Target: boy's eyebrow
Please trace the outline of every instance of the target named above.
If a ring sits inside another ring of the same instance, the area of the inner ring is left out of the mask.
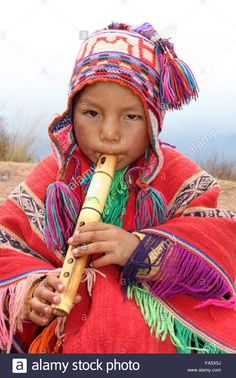
[[[82,103],[88,103],[89,105],[96,106],[98,107],[99,105],[100,104],[96,103],[97,102],[93,100],[82,96],[79,98],[79,102]]]
[[[139,111],[143,111],[143,106],[136,103],[135,104],[125,105],[124,108],[121,104],[121,107],[120,107],[122,111],[133,110]],[[92,99],[85,97],[81,96],[79,100],[80,103],[85,103],[91,106],[100,107],[101,107],[101,104]]]
[[[133,105],[122,107],[122,110],[125,111],[131,110],[132,111],[140,111],[144,112],[143,109],[144,108],[140,105],[134,104],[136,105]]]

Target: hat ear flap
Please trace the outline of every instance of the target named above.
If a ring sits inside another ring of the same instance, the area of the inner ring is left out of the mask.
[[[195,78],[192,72],[185,62],[179,59],[176,54],[173,48],[173,44],[166,40],[160,38],[157,42],[157,52],[159,57],[161,69],[160,76],[160,97],[163,104],[167,110],[172,109],[181,109],[184,104],[188,104],[192,99],[196,99],[198,96],[199,89]]]

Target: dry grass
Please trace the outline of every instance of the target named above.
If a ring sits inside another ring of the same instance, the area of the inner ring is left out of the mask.
[[[231,161],[227,161],[223,156],[215,152],[215,153],[210,156],[206,161],[198,161],[199,165],[209,173],[218,179],[232,181],[236,181],[236,162]]]
[[[0,161],[24,162],[31,162],[35,161],[35,159],[32,150],[34,146],[35,142],[33,135],[32,130],[26,131],[20,133],[18,132],[14,132],[10,135],[6,132],[6,128],[4,123],[2,119],[0,119]]]
[[[23,181],[28,174],[35,168],[36,164],[34,163],[29,163],[9,162],[0,161],[0,204],[5,200],[10,193],[19,183]]]
[[[2,120],[0,120],[0,161],[4,160],[4,156],[5,157],[7,153],[7,149],[9,144],[9,137],[6,132],[2,124]]]
[[[218,207],[224,209],[230,210],[234,212],[236,215],[236,182],[234,181],[220,180],[218,180],[219,185],[220,183],[221,190],[220,197],[219,195]]]

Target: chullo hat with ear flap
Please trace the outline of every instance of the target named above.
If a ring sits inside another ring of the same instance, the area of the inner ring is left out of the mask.
[[[146,151],[144,166],[140,169],[132,168],[127,171],[126,178],[127,185],[137,192],[135,222],[138,230],[165,222],[167,216],[164,196],[149,185],[159,173],[163,163],[163,158],[158,139],[158,135],[162,129],[163,121],[166,110],[173,109],[180,109],[192,99],[196,99],[198,92],[198,87],[192,73],[186,64],[178,58],[170,41],[166,39],[161,39],[155,29],[148,22],[135,27],[120,23],[112,23],[107,28],[97,31],[84,41],[81,47],[75,63],[69,88],[68,105],[66,111],[52,122],[49,127],[52,148],[59,165],[58,181],[50,185],[47,192],[46,203],[45,236],[48,246],[65,250],[66,241],[72,233],[81,204],[68,186],[66,173],[69,161],[78,147],[73,131],[72,112],[73,96],[87,85],[100,81],[111,81],[129,88],[141,99],[146,115],[150,140],[150,145]]]

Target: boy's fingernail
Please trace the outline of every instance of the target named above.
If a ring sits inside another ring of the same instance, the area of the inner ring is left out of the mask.
[[[50,311],[50,308],[49,307],[46,307],[45,306],[44,311],[47,315]]]
[[[53,298],[53,302],[56,303],[58,303],[59,299],[59,297],[58,296],[54,296]]]
[[[72,252],[75,257],[78,253],[79,251],[79,249],[78,248],[74,248]]]
[[[63,284],[58,284],[58,290],[62,290],[64,288]]]
[[[93,267],[93,263],[92,262],[88,265],[91,267]]]
[[[68,243],[71,243],[73,241],[73,237],[71,237],[68,239]]]

